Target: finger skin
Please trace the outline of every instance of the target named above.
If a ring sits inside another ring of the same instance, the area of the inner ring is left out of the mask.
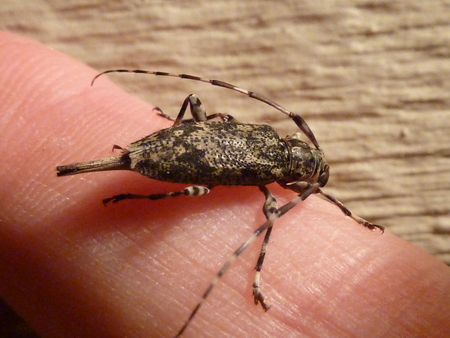
[[[217,187],[207,196],[196,198],[181,197],[157,201],[126,201],[104,207],[101,200],[116,194],[129,192],[149,194],[176,190],[183,186],[155,181],[127,171],[96,173],[57,178],[55,172],[56,165],[109,156],[113,144],[124,146],[171,123],[155,114],[148,105],[128,95],[105,77],[90,86],[95,71],[54,50],[22,37],[3,32],[0,36],[0,144],[2,148],[0,220],[0,295],[43,337],[171,337],[179,329],[221,265],[264,219],[261,209],[264,198],[256,187]],[[373,337],[444,337],[450,335],[450,269],[425,252],[390,234],[365,229],[343,215],[331,204],[312,196],[289,212],[275,224],[262,274],[262,290],[272,307],[267,313],[252,303],[251,286],[259,248],[258,242],[242,254],[213,292],[185,333],[185,337],[264,337],[359,337],[369,335]],[[281,203],[295,197],[292,193],[273,185],[269,186]],[[178,107],[169,107],[165,111],[175,117]],[[149,76],[148,81],[159,81]]]

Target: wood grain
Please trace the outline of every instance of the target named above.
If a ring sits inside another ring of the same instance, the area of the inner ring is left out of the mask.
[[[28,36],[66,53],[100,70],[112,68],[138,68],[197,74],[227,81],[263,94],[291,110],[300,113],[307,120],[325,151],[333,173],[326,191],[342,200],[354,213],[385,226],[391,231],[450,264],[450,31],[449,27],[450,5],[447,1],[340,1],[266,1],[262,2],[228,1],[75,1],[37,0],[28,3],[5,0],[0,10],[2,28]],[[227,112],[247,122],[271,122],[283,135],[297,131],[293,123],[269,107],[238,94],[203,84],[175,79],[165,79],[134,75],[112,75],[114,80],[129,91],[162,108],[167,113],[175,115],[187,94],[195,91],[210,112]]]

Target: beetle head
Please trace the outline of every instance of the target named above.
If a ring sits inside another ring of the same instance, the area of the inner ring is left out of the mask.
[[[306,182],[313,184],[314,183],[319,183],[321,187],[325,186],[328,181],[329,175],[329,167],[324,158],[324,154],[322,149],[311,148],[308,144],[300,139],[302,133],[297,133],[287,137],[283,140],[286,142],[288,151],[290,156],[289,176],[282,180],[284,183]]]

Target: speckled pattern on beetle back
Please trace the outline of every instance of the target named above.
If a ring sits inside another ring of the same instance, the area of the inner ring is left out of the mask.
[[[131,169],[148,177],[163,181],[192,184],[198,184],[214,186],[221,185],[257,185],[268,184],[289,175],[290,157],[287,145],[279,136],[272,127],[267,125],[232,123],[226,123],[210,121],[182,125],[161,130],[129,145],[128,148],[131,161]]]

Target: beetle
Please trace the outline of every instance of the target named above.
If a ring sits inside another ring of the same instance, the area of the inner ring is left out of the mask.
[[[147,199],[154,200],[182,195],[191,196],[202,196],[207,194],[216,186],[257,186],[265,197],[263,210],[266,220],[230,257],[221,268],[184,324],[175,337],[181,336],[192,320],[214,287],[232,263],[261,233],[266,232],[255,268],[256,272],[253,284],[253,296],[255,304],[260,304],[266,312],[269,307],[260,289],[260,275],[274,222],[295,206],[312,194],[319,194],[339,208],[343,213],[368,229],[384,231],[384,227],[367,221],[353,214],[339,200],[321,191],[328,181],[330,168],[324,157],[324,153],[307,123],[300,115],[291,112],[261,95],[219,80],[212,80],[188,74],[176,74],[157,71],[115,69],[101,72],[93,79],[91,85],[100,76],[112,72],[146,74],[175,77],[204,82],[217,86],[233,90],[265,103],[291,118],[301,131],[282,139],[271,126],[263,124],[252,124],[239,122],[231,115],[218,113],[207,115],[199,98],[194,94],[187,95],[175,120],[170,117],[157,108],[159,115],[175,122],[172,126],[158,131],[130,144],[126,149],[114,144],[113,149],[120,149],[123,153],[118,156],[74,163],[56,167],[57,177],[97,171],[114,170],[131,170],[151,178],[163,181],[190,184],[181,191],[149,195],[129,194],[120,194],[103,200],[104,205],[128,199]],[[281,207],[277,207],[277,201],[265,185],[275,182],[296,193],[296,197]],[[188,104],[193,118],[184,119]],[[301,140],[302,133],[310,140],[314,147]]]

